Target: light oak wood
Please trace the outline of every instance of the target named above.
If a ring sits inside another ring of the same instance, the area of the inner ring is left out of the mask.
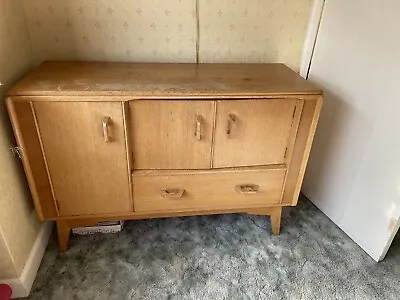
[[[295,110],[294,112],[288,140],[288,145],[285,151],[284,160],[286,165],[290,165],[293,152],[295,143],[297,138],[298,130],[303,110],[304,103],[304,99],[299,99],[296,104]]]
[[[268,204],[280,204],[285,173],[285,169],[275,168],[269,169],[260,169],[246,170],[245,172],[235,171],[194,172],[191,174],[186,174],[180,175],[179,172],[170,172],[169,174],[165,172],[161,175],[156,174],[144,176],[140,174],[133,173],[133,186],[135,207],[136,211],[181,211],[195,208],[200,210],[225,208],[262,206]],[[181,193],[179,197],[165,197],[164,192],[169,190]],[[257,186],[256,191],[248,191],[244,186]]]
[[[282,207],[272,207],[268,208],[261,208],[253,209],[248,211],[249,214],[260,215],[269,215],[270,217],[272,232],[274,236],[276,236],[280,234],[281,221]]]
[[[215,137],[213,163],[213,167],[217,168],[241,166],[280,164],[285,162],[285,157],[287,150],[291,142],[295,137],[291,130],[292,124],[296,127],[299,121],[300,116],[295,114],[296,107],[302,108],[302,101],[293,99],[284,101],[276,99],[269,100],[254,100],[218,101],[217,106],[217,117]]]
[[[91,226],[100,222],[120,220],[137,220],[159,218],[181,217],[190,216],[208,215],[219,214],[224,214],[245,213],[255,215],[270,215],[277,211],[274,209],[277,208],[275,205],[270,207],[254,208],[235,208],[225,209],[203,210],[183,211],[151,212],[135,212],[133,213],[108,216],[82,217],[66,218],[60,219],[67,222],[69,229],[85,226]]]
[[[321,90],[282,64],[169,64],[147,63],[116,63],[94,62],[44,62],[11,90],[8,95],[48,96],[82,96],[86,95],[107,96],[117,96],[126,95],[136,99],[150,98],[155,99],[169,99],[179,97],[185,98],[190,97],[220,97],[236,95],[242,97],[262,97],[270,95],[288,95],[299,94],[317,95],[321,94]]]
[[[297,205],[299,195],[305,172],[308,159],[310,152],[323,102],[323,97],[318,97],[312,100],[308,100],[304,101],[304,105],[295,143],[291,160],[285,180],[285,186],[282,200],[282,204],[287,205]]]
[[[51,189],[51,186],[47,175],[45,163],[39,139],[36,130],[34,118],[31,108],[30,102],[16,102],[12,101],[12,98],[7,98],[7,106],[17,143],[21,150],[21,155],[22,161],[36,210],[38,216],[40,220],[56,218],[58,215]]]
[[[282,207],[296,205],[322,104],[322,94],[320,90],[282,64],[131,64],[121,63],[45,62],[12,89],[7,104],[17,141],[22,150],[22,160],[37,212],[41,219],[57,221],[60,250],[67,250],[71,228],[89,225],[108,220],[124,220],[226,213],[247,213],[270,216],[273,235],[279,235]]]
[[[190,175],[197,174],[202,175],[219,173],[220,174],[231,174],[235,172],[240,172],[244,173],[246,172],[263,171],[281,169],[286,169],[286,164],[279,164],[275,165],[259,166],[237,167],[218,169],[210,169],[192,170],[188,169],[184,170],[135,170],[133,174],[137,177],[142,176],[164,176],[169,175],[172,173],[176,175]]]
[[[131,122],[129,106],[129,102],[123,102],[123,118],[124,126],[125,144],[127,160],[127,167],[129,186],[130,203],[131,205],[132,211],[134,211],[133,197],[132,180],[131,174],[133,170],[133,155],[131,133]]]
[[[281,222],[282,207],[275,207],[273,212],[270,217],[271,218],[272,234],[276,236],[280,234]]]
[[[127,102],[144,100],[151,101],[195,101],[234,100],[249,100],[247,101],[265,99],[277,99],[284,101],[287,99],[299,99],[299,97],[304,100],[315,100],[319,95],[300,94],[278,95],[275,94],[262,96],[256,96],[246,95],[246,98],[239,94],[228,94],[215,97],[210,95],[189,97],[187,96],[181,96],[177,95],[169,98],[155,98],[145,97],[141,98],[124,95],[118,95],[108,96],[88,94],[76,97],[78,96],[59,95],[61,96],[38,95],[28,96],[12,95],[13,102]]]
[[[59,247],[59,251],[63,252],[67,250],[68,248],[69,240],[70,238],[71,228],[67,221],[63,220],[60,220],[56,222],[57,227],[58,241]]]
[[[133,142],[134,162],[134,169],[201,169],[210,168],[211,164],[211,154],[212,132],[214,117],[214,105],[213,101],[132,101],[130,104],[131,118],[131,138]]]
[[[266,204],[261,206],[247,207],[224,208],[222,209],[209,209],[207,210],[194,208],[183,211],[166,211],[136,212],[120,213],[98,214],[89,215],[81,216],[75,216],[57,217],[55,221],[59,220],[72,221],[80,222],[80,220],[103,220],[107,221],[116,220],[132,220],[145,219],[158,218],[177,217],[186,216],[205,215],[209,214],[242,213],[248,213],[254,209],[259,208],[269,208],[290,206],[292,205],[274,204]]]
[[[44,161],[46,171],[48,179],[49,179],[51,194],[52,192],[52,197],[54,201],[54,204],[56,208],[57,213],[58,217],[60,215],[59,210],[58,204],[56,200],[54,189],[51,178],[45,152],[44,149],[41,135],[40,135],[38,123],[37,119],[33,105],[33,102],[30,102],[30,107],[32,112],[36,130],[37,136],[38,136],[41,149]]]
[[[69,229],[87,226],[92,226],[98,223],[107,221],[124,220],[134,220],[158,218],[179,217],[188,216],[192,216],[216,214],[222,214],[245,213],[255,215],[263,215],[270,216],[271,226],[273,235],[279,235],[281,222],[282,207],[278,207],[273,207],[254,208],[240,209],[229,209],[206,211],[194,211],[176,212],[150,213],[137,213],[133,214],[114,217],[100,217],[92,218],[70,219],[64,221]],[[66,241],[62,240],[61,242],[64,246],[65,242]]]
[[[55,199],[58,205],[60,216],[84,215],[98,213],[127,212],[132,210],[129,193],[129,179],[127,158],[125,144],[122,104],[107,102],[101,103],[79,102],[72,103],[62,102],[39,102],[33,104],[38,122],[38,127],[42,139],[44,152],[49,170],[49,175],[55,194]],[[110,117],[109,131],[111,142],[105,142],[102,130],[102,122],[104,117]]]

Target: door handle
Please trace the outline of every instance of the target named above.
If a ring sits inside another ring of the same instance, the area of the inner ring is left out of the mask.
[[[244,185],[237,185],[235,188],[236,192],[240,193],[241,194],[253,194],[258,193],[259,189],[259,185],[251,184],[246,184]]]
[[[109,127],[111,123],[111,118],[107,116],[105,118],[104,116],[102,123],[103,133],[104,141],[107,142],[111,142],[112,139],[109,134]]]
[[[237,119],[238,119],[236,115],[231,113],[229,113],[228,116],[227,128],[226,132],[228,136],[228,138],[232,138],[235,136],[237,129]]]
[[[161,196],[165,198],[182,198],[183,195],[185,191],[185,189],[179,188],[174,188],[170,189],[165,189],[161,190]]]
[[[195,120],[195,136],[196,140],[201,140],[202,134],[202,116],[200,115],[196,115]]]

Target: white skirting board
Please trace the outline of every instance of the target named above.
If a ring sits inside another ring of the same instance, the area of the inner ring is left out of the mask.
[[[29,255],[27,261],[23,270],[19,278],[17,278],[2,280],[0,278],[0,283],[7,284],[13,289],[12,298],[18,298],[25,297],[29,296],[32,286],[38,270],[46,248],[53,229],[54,224],[52,221],[43,223],[36,239]]]

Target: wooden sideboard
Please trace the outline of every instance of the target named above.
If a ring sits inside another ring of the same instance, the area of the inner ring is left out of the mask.
[[[228,213],[247,213],[271,216],[273,234],[279,234],[282,207],[296,205],[322,103],[322,91],[282,64],[156,64],[134,63],[56,62],[44,62],[8,92],[7,105],[29,185],[38,215],[41,220],[56,220],[60,250],[67,250],[71,228],[89,225],[102,221]]]

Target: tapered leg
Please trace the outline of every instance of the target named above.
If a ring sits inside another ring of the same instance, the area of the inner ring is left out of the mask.
[[[271,213],[270,216],[272,230],[272,234],[275,236],[279,235],[280,233],[281,215],[282,211],[282,207],[275,207],[277,208],[273,208]]]
[[[248,209],[247,212],[248,214],[263,215],[269,215],[270,217],[272,232],[273,235],[276,236],[280,234],[280,229],[281,219],[282,207],[270,207],[268,208],[262,208]]]
[[[67,250],[68,248],[69,241],[70,235],[70,230],[71,230],[68,225],[67,221],[62,220],[56,222],[57,224],[58,241],[59,245],[59,251],[63,252]]]

